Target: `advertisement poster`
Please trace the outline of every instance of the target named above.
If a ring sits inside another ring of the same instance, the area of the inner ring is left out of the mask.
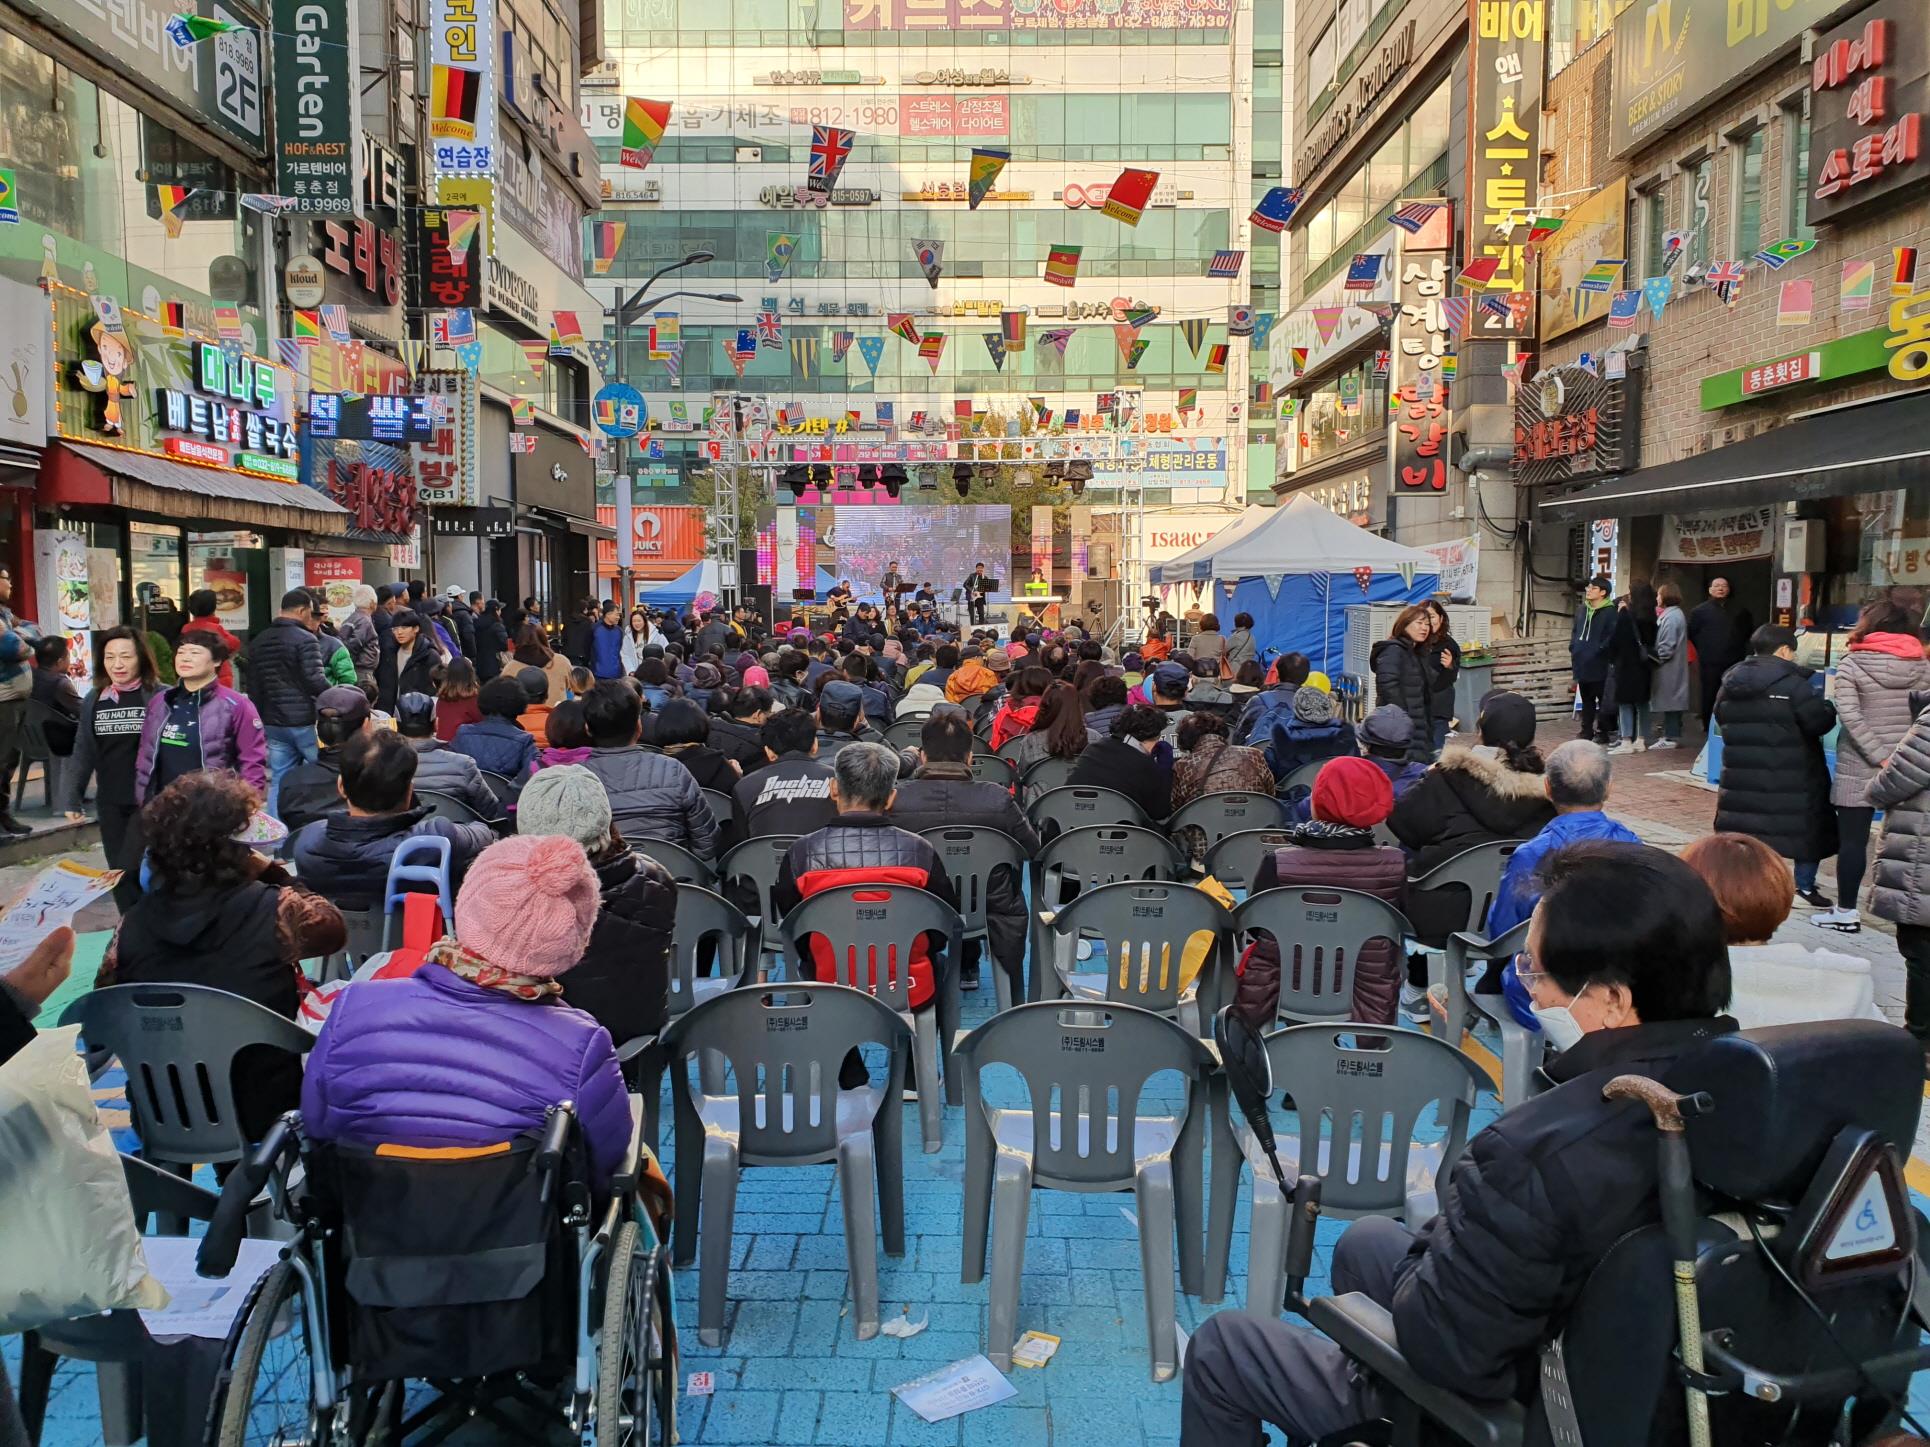
[[[1480,554],[1479,535],[1437,543],[1420,545],[1422,551],[1428,552],[1439,560],[1439,587],[1455,603],[1473,603],[1476,598]]]
[[[207,588],[216,594],[216,618],[224,627],[237,634],[245,633],[249,625],[249,591],[246,570],[229,545],[217,543],[191,543],[188,550],[190,591]]]
[[[1691,514],[1669,514],[1664,517],[1659,557],[1662,561],[1700,563],[1723,562],[1769,557],[1773,551],[1775,507],[1763,507]]]
[[[69,639],[68,671],[82,677],[91,667],[89,633],[92,623],[90,603],[91,589],[87,541],[82,534],[71,531],[52,529],[34,532],[38,590],[38,618],[43,634],[66,634]]]
[[[1564,228],[1541,244],[1538,266],[1540,297],[1540,337],[1543,345],[1589,322],[1607,318],[1609,306],[1607,294],[1576,291],[1584,274],[1601,258],[1626,257],[1627,180],[1618,178],[1569,210]]]
[[[305,586],[322,591],[326,613],[335,624],[341,625],[353,610],[353,592],[363,579],[363,559],[353,557],[311,557],[304,560]]]

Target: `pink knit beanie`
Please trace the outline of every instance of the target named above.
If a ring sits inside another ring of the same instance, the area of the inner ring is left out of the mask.
[[[509,837],[487,847],[470,866],[455,904],[455,932],[459,944],[504,970],[551,980],[577,965],[587,945],[600,905],[599,883],[582,847],[572,839],[546,835]]]

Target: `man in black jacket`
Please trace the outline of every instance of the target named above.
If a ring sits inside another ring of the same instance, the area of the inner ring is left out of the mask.
[[[457,800],[483,820],[501,820],[506,813],[499,798],[484,780],[475,758],[446,745],[436,737],[436,698],[422,693],[408,693],[399,698],[395,714],[397,731],[418,756],[414,787]]]
[[[711,744],[737,763],[745,776],[768,763],[761,736],[763,724],[771,717],[774,703],[770,690],[761,686],[746,686],[738,689],[731,695],[728,716],[713,715],[711,722]]]
[[[732,845],[751,838],[778,835],[804,835],[829,823],[837,811],[831,800],[832,767],[819,759],[816,720],[803,709],[787,709],[769,716],[762,727],[762,745],[767,764],[734,785],[731,838]]]
[[[1441,1191],[1440,1212],[1417,1232],[1385,1218],[1353,1224],[1335,1246],[1332,1274],[1335,1293],[1363,1292],[1390,1310],[1400,1350],[1421,1379],[1482,1400],[1530,1399],[1538,1383],[1538,1351],[1557,1333],[1595,1267],[1622,1236],[1658,1221],[1656,1134],[1648,1107],[1630,1100],[1604,1101],[1601,1088],[1620,1073],[1659,1076],[1695,1044],[1736,1028],[1720,1011],[1730,996],[1730,971],[1721,913],[1709,889],[1687,865],[1660,850],[1621,842],[1578,845],[1552,859],[1520,969],[1544,1029],[1563,1049],[1545,1070],[1555,1087],[1516,1106],[1473,1138]],[[1260,1421],[1271,1422],[1295,1443],[1334,1434],[1380,1415],[1383,1406],[1372,1382],[1324,1335],[1268,1317],[1225,1311],[1203,1324],[1186,1356],[1180,1447],[1221,1447],[1258,1441]]]
[[[318,756],[314,761],[304,761],[289,771],[282,783],[279,818],[288,826],[291,836],[318,820],[348,811],[340,786],[343,744],[369,729],[372,717],[366,696],[358,687],[340,686],[327,689],[317,701]]]
[[[450,584],[445,590],[445,595],[449,625],[456,634],[456,641],[463,657],[474,660],[476,656],[476,618],[465,598],[465,591],[459,584]]]
[[[1794,662],[1796,637],[1792,629],[1765,624],[1750,637],[1751,657],[1734,666],[1723,679],[1714,709],[1725,743],[1714,829],[1754,836],[1793,862],[1797,893],[1804,902],[1817,909],[1829,909],[1831,901],[1816,888],[1819,861],[1837,854],[1838,832],[1830,800],[1831,780],[1821,741],[1836,724],[1836,709],[1812,686],[1813,671]]]
[[[581,667],[590,667],[593,660],[593,644],[597,620],[596,607],[589,598],[580,599],[576,614],[563,625],[560,649],[572,663]]]
[[[259,713],[265,732],[270,783],[267,809],[278,816],[279,786],[284,776],[300,761],[317,759],[315,702],[328,686],[322,666],[322,654],[315,633],[314,601],[306,589],[296,588],[282,595],[279,615],[247,647],[243,667],[245,691]]]
[[[1699,704],[1705,736],[1725,672],[1746,656],[1753,626],[1752,614],[1733,599],[1729,580],[1719,577],[1709,581],[1707,598],[1690,613],[1687,622],[1688,638],[1696,653],[1699,677]]]

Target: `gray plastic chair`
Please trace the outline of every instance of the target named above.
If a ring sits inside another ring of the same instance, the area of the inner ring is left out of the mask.
[[[457,823],[480,823],[489,822],[468,805],[451,796],[431,790],[417,789],[414,793],[415,804],[429,808],[431,816]]]
[[[716,872],[718,892],[727,894],[740,889],[754,896],[761,935],[760,954],[777,955],[783,948],[781,925],[772,897],[783,858],[798,835],[769,835],[740,841],[720,858]]]
[[[488,770],[479,770],[481,777],[506,812],[508,807],[516,802],[519,797],[521,785],[508,777]]]
[[[1335,887],[1296,885],[1265,890],[1250,896],[1233,911],[1237,950],[1243,950],[1257,931],[1266,931],[1280,943],[1281,979],[1278,1016],[1294,1022],[1346,1021],[1352,1018],[1355,966],[1361,946],[1374,939],[1390,939],[1397,953],[1412,930],[1401,911],[1368,893]]]
[[[1261,829],[1277,829],[1285,823],[1285,809],[1274,796],[1250,791],[1222,791],[1207,794],[1193,800],[1173,813],[1167,823],[1168,833],[1176,835],[1183,828],[1198,830],[1204,837],[1203,853],[1231,834]]]
[[[1013,872],[1014,888],[1022,893],[1028,857],[1009,835],[987,826],[943,826],[921,831],[936,850],[958,900],[964,940],[983,943],[982,957],[990,957],[987,917],[987,897],[994,869],[1007,868]],[[1013,1004],[1011,979],[996,961],[991,961],[998,1009],[1007,1009]]]
[[[1509,860],[1523,841],[1503,840],[1476,845],[1455,855],[1419,877],[1409,880],[1409,892],[1427,891],[1454,885],[1466,886],[1470,895],[1469,911],[1463,929],[1478,934],[1485,931],[1487,915]]]
[[[1068,784],[1077,759],[1049,755],[1036,760],[1021,771],[1020,782],[1023,801],[1029,804],[1050,791]]]
[[[1027,806],[1027,815],[1043,839],[1056,837],[1057,833],[1084,827],[1115,825],[1151,826],[1151,822],[1139,805],[1126,795],[1105,788],[1067,785],[1049,790]]]
[[[1488,962],[1500,960],[1504,969],[1515,954],[1525,948],[1529,922],[1525,920],[1491,942],[1474,932],[1456,932],[1447,941],[1443,988],[1443,1037],[1457,1046],[1477,1022],[1477,1014],[1493,1022],[1501,1041],[1502,1078],[1499,1091],[1505,1109],[1514,1107],[1535,1093],[1536,1070],[1546,1053],[1546,1036],[1518,1022],[1506,997],[1498,992],[1481,992],[1469,988],[1468,971],[1471,965],[1479,963],[1485,973]]]
[[[933,1154],[942,1148],[941,1067],[945,1093],[955,1105],[963,1098],[950,1050],[958,1029],[961,1005],[957,979],[963,929],[959,915],[935,895],[904,884],[838,886],[813,895],[783,919],[784,952],[794,980],[808,984],[816,973],[805,944],[811,935],[823,939],[832,951],[839,983],[870,992],[899,1014],[914,1034],[913,1077],[918,1094],[924,1150]],[[943,983],[927,1007],[912,1008],[911,948],[920,934],[940,934],[947,964]]]
[[[1394,1217],[1416,1227],[1435,1213],[1437,1185],[1453,1167],[1468,1139],[1471,1114],[1486,1078],[1475,1063],[1453,1047],[1415,1031],[1390,1028],[1369,1037],[1327,1023],[1287,1026],[1264,1037],[1275,1093],[1290,1097],[1295,1129],[1276,1132],[1279,1159],[1289,1181],[1308,1173],[1322,1177],[1321,1212],[1346,1219],[1375,1215]],[[1216,1076],[1213,1086],[1215,1124],[1204,1302],[1223,1300],[1242,1166],[1252,1169],[1252,1209],[1246,1310],[1276,1316],[1286,1287],[1285,1257],[1291,1205],[1239,1111],[1231,1107],[1224,1076]],[[1416,1141],[1415,1125],[1432,1106],[1431,1139]]]
[[[373,907],[357,910],[338,907],[346,930],[346,940],[343,950],[332,956],[324,964],[322,975],[324,981],[347,977],[372,956],[388,948],[387,914],[383,909]]]
[[[1008,758],[992,753],[975,750],[970,765],[971,775],[974,780],[994,783],[1010,791],[1016,789],[1018,780],[1017,766]]]
[[[1231,918],[1215,898],[1190,883],[1132,881],[1103,885],[1085,891],[1059,911],[1039,911],[1040,940],[1046,948],[1037,972],[1077,999],[1127,1004],[1174,1018],[1195,1038],[1202,1034],[1202,1001],[1208,1013],[1218,1005]],[[1189,992],[1181,989],[1181,965],[1187,943],[1203,932],[1212,941]],[[1079,938],[1097,939],[1104,949],[1104,970],[1081,969],[1075,953]]]
[[[240,1127],[231,1078],[234,1057],[246,1048],[265,1046],[304,1056],[316,1039],[294,1022],[246,998],[210,987],[187,984],[130,984],[97,989],[75,1001],[62,1015],[61,1024],[78,1024],[89,1049],[108,1048],[119,1060],[127,1076],[126,1095],[144,1161],[172,1164],[220,1163],[241,1159],[249,1147]]]
[[[717,875],[711,865],[684,846],[673,841],[651,837],[626,840],[632,852],[645,856],[661,864],[678,884],[693,884],[708,890],[717,889]]]
[[[1246,829],[1224,836],[1207,850],[1204,863],[1205,875],[1216,879],[1230,891],[1249,891],[1262,859],[1271,850],[1292,843],[1290,832],[1279,828]]]
[[[828,985],[729,991],[694,1007],[669,1025],[663,1040],[671,1052],[676,1130],[674,1260],[685,1266],[703,1249],[699,1277],[699,1336],[706,1346],[721,1346],[738,1181],[741,1168],[800,1166],[836,1161],[844,1220],[856,1338],[871,1339],[879,1330],[877,1235],[881,1223],[887,1255],[904,1256],[902,1097],[909,1030],[894,1010],[863,991]],[[884,1046],[890,1058],[886,1086],[840,1090],[837,1079],[846,1053],[869,1041]],[[727,1059],[735,1089],[714,1094],[693,1089],[688,1060],[713,1054]]]
[[[1014,768],[1018,767],[1016,756],[1021,747],[1020,740],[1027,736],[1023,734],[1015,736],[992,752],[997,756],[1013,763]]]
[[[967,1080],[966,1151],[961,1282],[973,1285],[985,1275],[988,1232],[993,1246],[987,1355],[1000,1370],[1009,1370],[1017,1323],[1031,1191],[1039,1187],[1086,1193],[1135,1192],[1153,1378],[1167,1381],[1178,1369],[1173,1261],[1175,1238],[1181,1289],[1196,1295],[1202,1280],[1204,1091],[1199,1088],[1213,1057],[1173,1021],[1130,1006],[1077,1007],[1060,1001],[1023,1004],[980,1025],[959,1046]],[[1139,1104],[1149,1078],[1170,1069],[1187,1077],[1186,1103],[1177,1116],[1142,1115]],[[993,1065],[1009,1066],[1023,1078],[1029,1103],[1021,1108],[997,1108],[982,1097],[983,1071]]]
[[[1027,999],[1044,999],[1043,986],[1045,946],[1038,929],[1038,912],[1062,909],[1076,894],[1101,885],[1130,880],[1173,880],[1179,877],[1184,864],[1168,837],[1143,825],[1091,826],[1063,831],[1046,844],[1033,861],[1032,947]]]
[[[704,800],[711,812],[717,828],[722,833],[730,828],[733,818],[734,803],[731,795],[719,790],[706,788],[701,790]]]
[[[900,751],[919,746],[927,714],[913,717],[900,717],[884,728],[882,741],[887,745]]]
[[[1311,791],[1320,770],[1327,760],[1320,760],[1301,765],[1290,772],[1287,777],[1279,781],[1276,788],[1276,796],[1283,800],[1290,798],[1293,791],[1299,789]]]
[[[716,892],[694,884],[679,882],[676,886],[676,914],[670,949],[668,1016],[674,1019],[707,999],[741,985],[753,961],[757,929],[744,913]],[[715,974],[699,975],[699,959],[707,942],[714,948]]]

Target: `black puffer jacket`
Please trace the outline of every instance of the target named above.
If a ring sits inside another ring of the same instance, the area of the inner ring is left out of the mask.
[[[315,723],[315,700],[327,687],[319,641],[303,624],[291,618],[277,617],[246,648],[243,659],[244,691],[256,707],[264,727],[299,727]]]
[[[1432,696],[1430,675],[1419,648],[1409,640],[1389,638],[1375,643],[1370,651],[1370,664],[1375,684],[1375,706],[1394,705],[1407,713],[1412,725],[1408,757],[1425,762],[1432,756],[1431,739]]]
[[[1429,679],[1431,717],[1436,720],[1451,720],[1454,715],[1454,694],[1461,667],[1461,647],[1450,635],[1444,635],[1429,643],[1423,652],[1422,660]],[[1444,667],[1440,661],[1440,654],[1445,651],[1451,656],[1451,662]]]
[[[633,842],[648,838],[666,839],[708,859],[718,857],[719,836],[714,817],[693,774],[676,760],[634,745],[622,748],[594,748],[585,765],[605,786],[615,823],[624,836]]]
[[[479,681],[486,682],[502,673],[502,655],[508,651],[508,633],[499,613],[494,615],[486,611],[475,618],[475,650],[472,659],[476,667]]]
[[[1418,876],[1470,847],[1499,840],[1532,838],[1554,815],[1541,773],[1514,770],[1490,751],[1449,745],[1438,762],[1398,802],[1387,820],[1391,830],[1413,856],[1411,874]]]
[[[617,1043],[660,1032],[666,1020],[670,944],[675,923],[677,896],[672,876],[662,865],[623,848],[591,860],[599,879],[602,906],[581,961],[563,977],[566,1002],[591,1014]]]
[[[344,909],[378,908],[383,905],[390,861],[404,838],[435,835],[451,841],[451,894],[459,888],[469,863],[497,837],[487,824],[460,824],[431,816],[425,806],[394,814],[354,818],[346,813],[307,825],[290,840],[291,853],[303,884]]]
[[[337,815],[346,815],[348,806],[339,789],[341,771],[339,746],[319,749],[317,760],[299,762],[283,776],[277,794],[276,816],[295,834],[312,823]]]
[[[413,784],[418,793],[425,790],[444,795],[466,805],[483,820],[500,819],[505,811],[495,793],[483,779],[477,761],[467,753],[459,752],[432,738],[420,739],[410,738],[408,742],[417,755],[417,768]]]
[[[738,782],[733,788],[732,846],[754,837],[807,834],[830,823],[837,813],[829,795],[834,773],[828,764],[805,753],[792,751]]]
[[[1813,690],[1811,670],[1772,655],[1755,655],[1737,664],[1724,676],[1714,709],[1724,742],[1715,830],[1752,835],[1791,860],[1822,860],[1837,854],[1837,828],[1830,802],[1830,777],[1820,741],[1836,723],[1836,707]]]
[[[1658,624],[1654,618],[1638,618],[1633,609],[1623,606],[1618,608],[1610,645],[1614,682],[1614,697],[1618,706],[1635,706],[1645,704],[1650,700],[1655,669],[1655,652]]]
[[[1107,788],[1131,798],[1155,822],[1163,820],[1172,812],[1172,772],[1133,742],[1108,736],[1090,744],[1077,758],[1068,777],[1068,785]]]
[[[761,741],[761,726],[736,719],[713,717],[711,721],[710,745],[737,762],[745,775],[769,763]]]

